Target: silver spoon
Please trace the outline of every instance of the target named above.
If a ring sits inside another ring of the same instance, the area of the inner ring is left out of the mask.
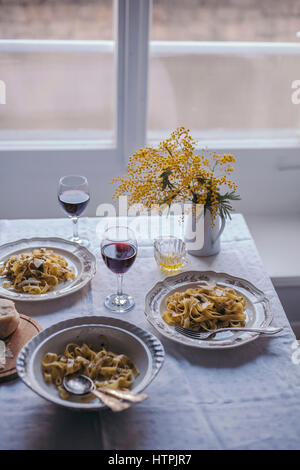
[[[121,401],[100,391],[96,389],[95,385],[92,380],[88,377],[83,375],[70,375],[64,377],[63,381],[63,385],[66,390],[71,393],[75,395],[85,395],[91,393],[101,400],[103,404],[104,404],[112,410],[118,412],[126,409],[130,407],[130,404]]]
[[[78,394],[82,394],[93,393],[100,399],[107,404],[107,398],[109,394],[113,398],[126,400],[132,402],[140,402],[146,399],[149,396],[145,393],[141,393],[137,394],[129,391],[100,388],[102,389],[96,388],[94,382],[88,377],[82,374],[73,375],[65,376],[63,380],[63,384],[67,391],[71,393]],[[114,400],[109,400],[115,406]],[[129,406],[125,406],[123,409],[127,408]],[[103,395],[105,396],[103,401]],[[116,400],[119,404],[119,400]]]

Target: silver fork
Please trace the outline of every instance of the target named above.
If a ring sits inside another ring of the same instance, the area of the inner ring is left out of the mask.
[[[269,335],[273,335],[278,333],[283,330],[283,327],[272,327],[258,328],[236,327],[229,327],[217,329],[209,332],[202,332],[196,331],[183,327],[179,325],[175,325],[175,330],[180,333],[188,337],[203,340],[208,339],[218,333],[226,331],[237,331],[250,332],[264,334]]]

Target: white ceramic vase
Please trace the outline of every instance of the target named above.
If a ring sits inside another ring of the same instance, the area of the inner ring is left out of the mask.
[[[221,250],[221,236],[225,226],[225,218],[218,216],[216,218],[214,224],[212,224],[211,214],[209,210],[205,210],[205,215],[203,211],[197,215],[190,213],[188,216],[185,235],[185,239],[187,246],[188,253],[197,257],[216,255]]]

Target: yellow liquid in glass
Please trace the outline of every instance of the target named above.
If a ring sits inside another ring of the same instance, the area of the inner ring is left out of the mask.
[[[184,264],[184,257],[181,255],[170,253],[166,253],[168,254],[160,254],[159,264],[163,269],[170,270],[177,270],[181,268]]]

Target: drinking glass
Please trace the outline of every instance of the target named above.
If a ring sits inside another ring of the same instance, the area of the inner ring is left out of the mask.
[[[162,236],[154,239],[154,256],[157,263],[163,271],[172,272],[176,272],[180,270],[187,264],[186,257],[186,245],[184,241],[174,236]]]
[[[123,312],[127,311],[133,307],[135,303],[133,297],[123,292],[123,275],[127,272],[134,262],[137,254],[137,243],[134,232],[130,228],[123,226],[115,226],[113,227],[109,227],[104,233],[101,245],[101,255],[107,267],[117,275],[117,293],[109,295],[105,300],[104,305],[110,310],[116,312]]]
[[[67,175],[60,178],[58,188],[58,199],[60,204],[63,209],[72,220],[73,222],[73,236],[69,238],[71,241],[76,242],[87,247],[89,244],[89,240],[78,235],[78,218],[83,213],[87,206],[90,199],[88,182],[86,177],[77,175]]]

